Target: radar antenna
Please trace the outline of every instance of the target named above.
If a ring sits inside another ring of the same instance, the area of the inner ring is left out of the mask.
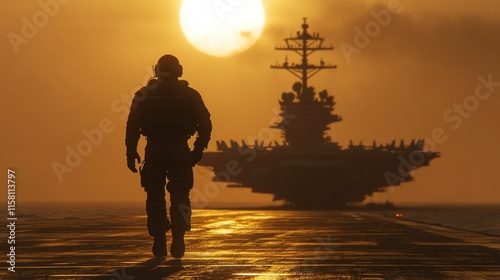
[[[308,79],[310,78],[320,71],[326,69],[334,69],[338,66],[323,63],[325,62],[321,58],[319,65],[311,64],[308,63],[308,56],[317,51],[332,50],[334,49],[332,45],[324,46],[324,38],[320,37],[319,33],[308,34],[308,30],[307,18],[303,18],[302,31],[303,32],[297,31],[296,37],[290,37],[284,39],[286,46],[278,46],[274,49],[281,51],[294,51],[302,57],[301,63],[296,64],[294,63],[290,64],[287,57],[283,64],[270,65],[272,69],[283,69],[287,70],[302,81],[302,90],[308,90]]]

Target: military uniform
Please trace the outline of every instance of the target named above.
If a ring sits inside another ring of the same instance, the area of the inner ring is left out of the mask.
[[[183,234],[190,229],[191,207],[189,197],[190,190],[193,186],[193,157],[198,153],[198,157],[195,161],[200,160],[202,152],[208,145],[212,128],[210,114],[199,93],[188,85],[187,81],[179,81],[176,77],[160,78],[151,81],[135,94],[131,107],[127,123],[126,136],[127,157],[134,153],[140,158],[136,152],[140,133],[147,137],[144,166],[141,170],[141,183],[147,193],[146,210],[148,218],[147,223],[149,234],[154,237],[163,236],[170,228],[173,234]],[[165,194],[165,185],[168,178],[168,183],[166,188],[170,195],[170,222],[167,216]],[[193,152],[190,151],[187,140],[197,133]]]

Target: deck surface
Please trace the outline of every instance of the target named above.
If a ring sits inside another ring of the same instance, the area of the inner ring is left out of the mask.
[[[180,261],[169,256],[165,259],[153,258],[150,249],[153,240],[147,235],[144,215],[91,219],[71,219],[18,221],[16,236],[16,273],[7,272],[4,260],[0,274],[0,279],[108,279],[127,280],[150,279],[377,279],[500,279],[500,237],[424,224],[391,217],[362,212],[348,211],[315,212],[310,211],[262,210],[195,210],[193,214],[193,230],[186,234],[187,253]],[[1,250],[5,259],[6,244],[2,235]]]

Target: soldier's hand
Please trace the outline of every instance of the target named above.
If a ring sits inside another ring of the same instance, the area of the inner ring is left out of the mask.
[[[137,159],[137,163],[140,164],[141,160],[140,155],[136,152],[138,151],[134,151],[130,152],[127,152],[127,165],[130,170],[134,173],[137,173],[138,171],[136,167],[135,162]]]
[[[203,155],[203,151],[201,149],[197,149],[195,148],[192,152],[191,150],[192,160],[192,166],[194,167],[201,159]]]

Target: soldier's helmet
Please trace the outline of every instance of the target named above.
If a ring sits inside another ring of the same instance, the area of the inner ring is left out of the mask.
[[[181,77],[183,73],[183,69],[182,66],[179,61],[175,56],[168,54],[161,57],[160,58],[155,66],[155,76],[160,77]]]

